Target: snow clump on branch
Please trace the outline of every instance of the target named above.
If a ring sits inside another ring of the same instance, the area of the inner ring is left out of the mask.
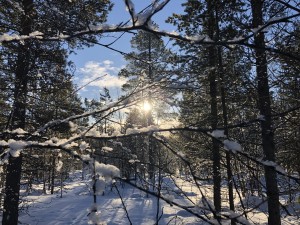
[[[86,150],[89,146],[89,144],[84,141],[83,140],[79,146],[80,150],[82,151]]]
[[[102,147],[102,151],[106,152],[110,152],[113,151],[113,148],[109,147],[104,146],[106,147]]]
[[[94,163],[95,169],[96,174],[97,174],[104,177],[106,180],[110,180],[117,177],[120,177],[120,170],[116,167],[112,165],[107,165],[102,163],[96,162]]]
[[[224,130],[214,130],[210,133],[209,131],[208,134],[216,138],[224,138],[228,137],[224,134]]]
[[[228,140],[229,139],[223,141],[224,147],[225,149],[234,153],[238,152],[236,151],[241,151],[242,149],[241,145],[238,143],[234,141]]]
[[[8,139],[8,143],[10,150],[9,152],[12,157],[19,157],[21,152],[27,145],[27,143],[23,141],[18,141],[11,139],[9,141]]]

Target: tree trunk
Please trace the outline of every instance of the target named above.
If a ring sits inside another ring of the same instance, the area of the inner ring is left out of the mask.
[[[55,171],[55,164],[56,158],[54,154],[52,156],[51,174],[51,192],[49,192],[53,195],[54,194],[55,180],[55,174],[56,176]]]
[[[148,170],[150,183],[153,185],[153,189],[154,191],[155,183],[155,173],[154,169],[155,159],[155,148],[151,135],[149,135],[148,138],[148,152],[149,158],[148,156],[149,162]],[[148,61],[151,62],[152,62],[152,40],[151,35],[148,35]],[[152,122],[151,118],[152,116],[152,109],[150,109],[146,114],[147,126],[153,125]],[[151,63],[149,63],[148,68],[148,74],[150,85],[152,82],[153,78],[153,74],[152,67]],[[151,94],[149,90],[148,96],[149,100],[147,101],[151,100]]]
[[[256,76],[258,87],[258,105],[260,113],[265,118],[261,122],[261,129],[262,143],[264,155],[264,159],[275,162],[275,148],[272,124],[271,111],[271,98],[269,88],[267,68],[267,61],[265,47],[265,40],[264,33],[260,32],[254,36],[254,41],[257,48],[255,49],[256,67]],[[280,214],[279,195],[278,191],[277,180],[277,174],[273,167],[265,166],[265,176],[267,193],[268,201],[268,211],[269,215],[268,220],[268,224],[277,225],[281,225]],[[253,28],[259,27],[263,22],[263,0],[251,0],[252,13],[253,19]]]
[[[226,101],[225,81],[224,78],[223,62],[222,57],[222,46],[219,46],[217,50],[218,66],[218,71],[220,82],[220,90],[221,96],[222,110],[224,129],[224,134],[228,137],[229,134],[228,129],[228,115]],[[231,164],[231,159],[230,152],[227,151],[225,154],[226,154],[226,166],[227,174],[228,190],[229,204],[230,210],[234,211],[235,209],[234,205],[233,186],[233,178]],[[220,37],[219,18],[219,13],[218,4],[215,4],[216,20],[216,35],[217,41]],[[237,220],[233,219],[231,221],[231,225],[235,225]]]
[[[217,94],[217,74],[215,69],[217,65],[216,59],[217,55],[215,46],[208,46],[208,59],[210,68],[209,75],[210,94],[211,122],[211,127],[213,130],[217,128],[218,122]],[[214,195],[214,204],[216,212],[219,213],[221,210],[221,186],[220,157],[219,144],[216,139],[212,138],[212,144],[213,166],[213,181],[214,185],[213,189]],[[207,1],[207,6],[209,18],[208,19],[208,35],[213,41],[215,37],[215,18],[213,4],[211,1]]]
[[[25,129],[26,103],[27,93],[28,75],[30,60],[29,43],[25,41],[25,44],[19,44],[15,77],[14,97],[13,110],[11,118],[11,123],[10,128],[13,129],[20,128]],[[4,206],[2,222],[3,225],[18,225],[18,211],[19,197],[20,185],[22,162],[22,154],[18,157],[13,157],[10,155],[8,161],[6,179]],[[24,14],[21,26],[21,35],[28,35],[31,31],[31,24],[32,22],[30,16],[32,10],[33,4],[33,0],[23,0],[22,3],[24,11]]]
[[[222,56],[221,47],[219,47],[218,50],[219,72],[219,76],[221,83],[221,95],[222,107],[223,115],[224,133],[227,137],[229,135],[228,130],[228,117],[226,101],[226,96],[225,89],[224,85],[225,85],[224,81]],[[230,210],[234,211],[235,209],[234,205],[233,186],[233,178],[231,164],[231,159],[230,152],[226,151],[226,166],[227,174],[228,190],[229,202]],[[234,219],[232,219],[231,224],[234,225],[236,224]]]

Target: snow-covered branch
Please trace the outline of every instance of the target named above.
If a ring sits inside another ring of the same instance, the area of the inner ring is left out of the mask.
[[[160,36],[168,37],[173,39],[182,41],[188,43],[203,45],[219,45],[223,46],[238,45],[246,46],[250,48],[260,48],[249,41],[252,37],[263,31],[274,24],[290,22],[291,19],[296,18],[300,16],[299,12],[295,14],[277,18],[273,18],[256,28],[252,29],[251,34],[241,37],[237,37],[230,40],[225,39],[221,40],[212,40],[205,35],[197,34],[199,35],[189,36],[170,31],[161,30],[156,27],[152,26],[151,19],[154,15],[161,11],[169,2],[171,0],[165,0],[161,2],[157,1],[150,5],[148,9],[140,13],[136,13],[134,3],[130,0],[124,0],[129,13],[132,19],[132,24],[122,23],[118,25],[103,24],[95,25],[90,25],[84,30],[73,33],[65,34],[60,34],[56,36],[49,36],[38,31],[35,31],[28,35],[21,35],[6,33],[0,35],[0,43],[20,41],[24,41],[28,39],[37,39],[40,41],[66,41],[86,35],[97,35],[106,33],[125,32],[130,32],[134,30],[144,30]],[[297,60],[300,60],[299,56],[284,52],[278,49],[269,47],[264,47],[265,50],[284,55]]]

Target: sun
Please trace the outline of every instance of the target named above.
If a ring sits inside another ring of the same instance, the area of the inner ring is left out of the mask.
[[[151,110],[152,108],[151,102],[150,104],[148,101],[144,101],[143,104],[142,108],[143,110],[143,111],[147,112]]]

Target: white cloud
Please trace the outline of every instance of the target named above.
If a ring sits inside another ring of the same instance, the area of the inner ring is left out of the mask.
[[[104,59],[103,64],[108,65],[112,65],[113,63],[113,62],[109,60],[105,60]]]
[[[120,70],[120,68],[116,67],[113,66],[113,62],[109,60],[104,60],[103,62],[89,61],[83,67],[79,69],[80,72],[83,76],[83,78],[79,80],[80,85],[84,85],[88,84],[87,87],[92,86],[101,88],[105,87],[109,88],[114,87],[121,87],[125,82],[126,84],[126,79],[117,77],[117,74]]]

